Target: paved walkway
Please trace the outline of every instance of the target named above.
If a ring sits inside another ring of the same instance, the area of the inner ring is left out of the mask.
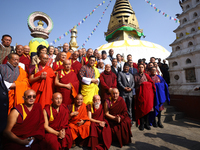
[[[193,121],[188,119],[180,119],[180,120],[167,123],[163,123],[164,127],[163,129],[157,128],[153,128],[149,130],[140,131],[137,127],[133,126],[132,129],[133,136],[132,139],[132,143],[121,148],[123,150],[200,150],[200,122]],[[119,150],[120,148],[117,143],[113,143],[111,147],[110,146],[110,150]],[[77,145],[75,148],[71,148],[70,150],[86,150],[89,148],[79,148]]]

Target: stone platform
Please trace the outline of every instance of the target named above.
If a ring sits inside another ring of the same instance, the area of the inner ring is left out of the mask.
[[[187,119],[178,119],[180,120],[170,121],[172,122],[163,123],[164,127],[163,129],[159,128],[154,128],[153,126],[151,130],[147,130],[141,131],[134,125],[131,130],[133,134],[132,141],[133,142],[128,145],[124,146],[121,148],[119,147],[118,143],[112,143],[112,145],[109,150],[120,150],[118,149],[127,150],[200,150],[200,122],[194,121]],[[76,147],[69,149],[72,150],[86,150],[90,148],[79,148],[77,145]]]

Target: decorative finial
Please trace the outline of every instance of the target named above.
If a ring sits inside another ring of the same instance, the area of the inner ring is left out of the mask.
[[[38,25],[39,26],[43,27],[44,23],[43,24],[42,20],[39,20]]]

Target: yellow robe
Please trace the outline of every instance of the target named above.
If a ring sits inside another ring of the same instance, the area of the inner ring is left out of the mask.
[[[83,102],[83,103],[87,104],[86,105],[94,103],[93,102],[93,97],[94,95],[98,95],[99,87],[98,89],[98,84],[92,83],[89,85],[82,84],[81,93],[82,94],[84,99]],[[93,67],[93,68],[95,72],[95,79],[98,79],[100,76],[100,74],[97,68],[95,67]]]

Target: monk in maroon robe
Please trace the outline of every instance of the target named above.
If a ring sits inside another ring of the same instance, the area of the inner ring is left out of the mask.
[[[112,137],[113,141],[117,140],[119,143],[121,148],[124,145],[131,143],[131,139],[132,135],[131,130],[132,123],[131,125],[131,120],[128,115],[127,111],[127,107],[125,102],[123,98],[119,96],[119,92],[118,89],[115,88],[112,90],[111,97],[104,102],[104,105],[105,115],[108,120],[112,133]]]
[[[38,103],[34,103],[36,98],[36,94],[35,91],[30,89],[24,92],[24,103],[20,104],[13,108],[11,112],[8,117],[8,121],[6,129],[4,131],[5,140],[4,145],[4,150],[39,150],[43,150],[45,146],[43,140],[45,135],[44,124],[44,116],[42,112],[42,108],[40,104]]]
[[[54,71],[59,71],[65,68],[63,66],[63,61],[66,60],[67,54],[64,52],[62,52],[58,55],[60,55],[59,58],[59,60],[54,62],[53,65],[53,67],[52,67]]]
[[[103,108],[101,104],[101,99],[99,95],[95,95],[93,98],[93,104],[87,106],[88,112],[88,116],[90,119],[91,123],[90,130],[90,134],[89,138],[88,147],[91,147],[91,150],[97,150],[95,149],[102,150],[107,150],[110,148],[112,141],[112,136],[110,127],[108,122],[104,117],[104,112]]]
[[[43,111],[44,115],[45,122],[44,126],[47,133],[45,135],[45,140],[47,144],[47,148],[45,149],[52,150],[58,150],[67,149],[71,148],[73,140],[72,137],[69,125],[68,124],[69,111],[65,105],[63,104],[62,103],[62,95],[59,93],[54,93],[53,96],[52,101],[54,102],[50,105],[46,105]]]
[[[82,66],[82,64],[81,63],[77,61],[77,59],[79,55],[78,51],[75,51],[72,55],[71,63],[71,67],[74,71],[77,76]]]
[[[30,50],[29,46],[27,45],[26,44],[23,48],[24,53],[23,54],[20,58],[20,62],[24,64],[25,65],[25,69],[28,74],[29,72],[29,67],[31,63],[31,59],[29,54]]]
[[[104,101],[110,97],[112,95],[110,95],[113,88],[117,88],[117,76],[111,71],[111,67],[108,63],[105,67],[105,71],[102,73],[101,73],[100,77],[101,93],[102,102],[104,105]]]
[[[58,72],[56,77],[55,80],[56,91],[60,92],[62,94],[63,98],[63,102],[66,106],[72,103],[74,99],[77,95],[79,92],[78,93],[79,87],[79,81],[76,74],[72,71],[70,70],[71,66],[71,64],[70,60],[65,60],[63,63],[63,69],[59,71]]]

